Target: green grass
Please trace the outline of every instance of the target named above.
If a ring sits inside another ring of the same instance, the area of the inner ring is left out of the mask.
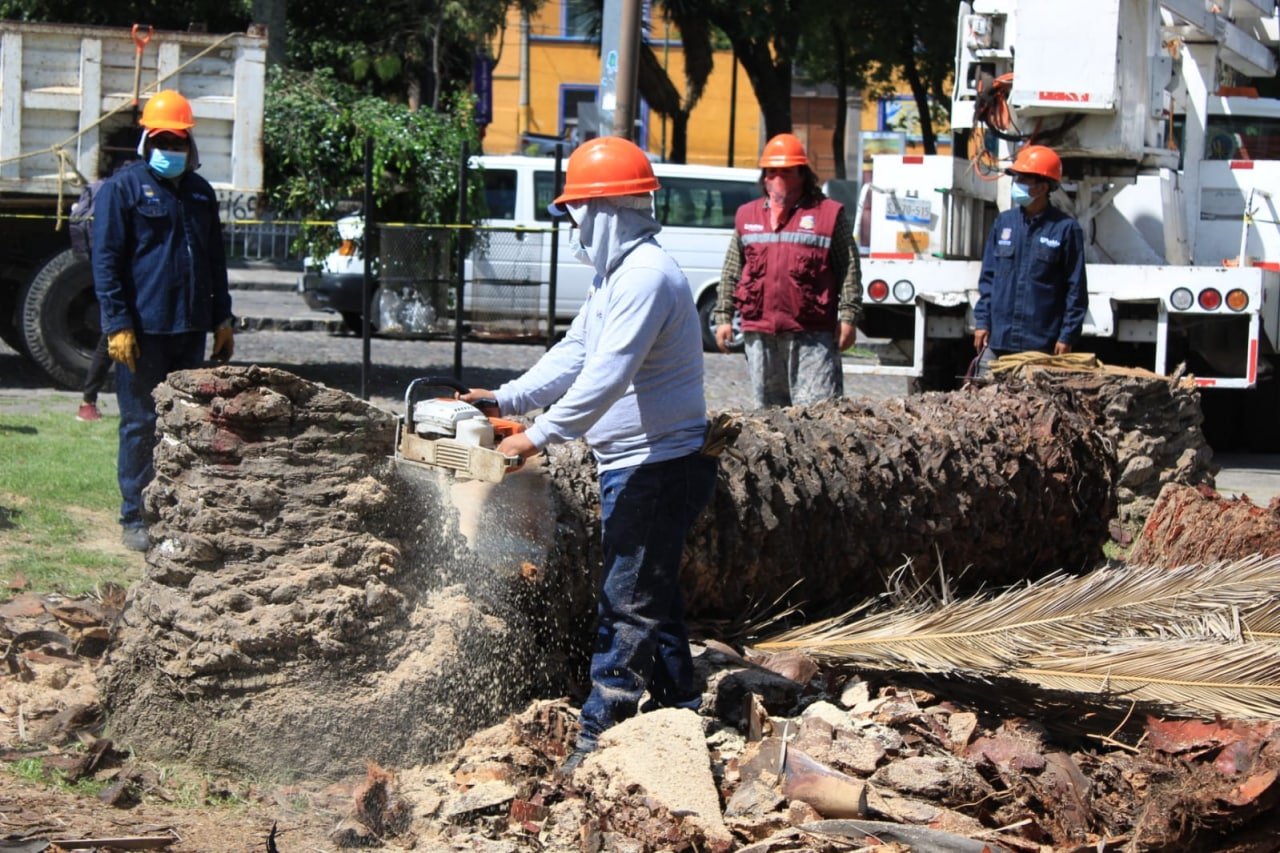
[[[0,585],[7,586],[20,574],[26,579],[28,589],[41,592],[56,591],[78,596],[104,581],[127,584],[141,575],[142,558],[119,547],[118,511],[120,498],[116,481],[117,419],[111,416],[90,424],[76,421],[72,409],[0,412]]]
[[[42,758],[28,758],[8,763],[7,768],[12,774],[27,783],[47,785],[62,791],[75,793],[85,796],[96,796],[108,786],[106,782],[89,778],[83,778],[72,782],[67,779],[64,770],[46,767]]]

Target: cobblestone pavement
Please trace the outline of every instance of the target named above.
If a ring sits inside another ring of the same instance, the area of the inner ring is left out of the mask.
[[[240,332],[236,337],[235,364],[256,364],[277,367],[341,390],[361,396],[363,342],[358,336],[314,330],[304,331],[257,330]],[[370,342],[370,370],[364,378],[364,389],[372,403],[399,412],[405,387],[412,379],[424,376],[451,376],[454,364],[454,342],[375,339]],[[464,342],[462,350],[462,379],[473,387],[493,388],[525,371],[545,350],[539,345]],[[744,356],[737,354],[705,354],[707,406],[712,410],[751,407],[751,395]],[[0,343],[0,395],[9,396],[8,391],[45,391],[77,399],[73,392],[55,391],[40,370]],[[846,395],[888,398],[905,393],[906,381],[899,378],[846,376]],[[114,400],[104,394],[104,403],[113,408]]]
[[[352,393],[360,394],[362,342],[358,337],[316,332],[253,332],[237,336],[236,363],[271,364]],[[374,339],[370,345],[371,367],[364,381],[370,400],[381,406],[398,410],[405,386],[414,378],[431,375],[450,376],[454,365],[454,344],[450,341],[405,341]],[[546,351],[541,345],[464,343],[462,350],[462,378],[470,386],[493,388],[525,371]],[[751,407],[751,394],[744,356],[707,353],[705,357],[707,402],[710,410]],[[906,381],[898,378],[846,376],[846,393],[852,396],[889,397],[905,393]]]

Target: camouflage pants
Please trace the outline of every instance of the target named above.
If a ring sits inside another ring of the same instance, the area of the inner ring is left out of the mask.
[[[833,332],[808,332],[773,334],[744,332],[744,342],[754,398],[758,407],[773,406],[806,405],[841,396],[843,392],[843,374],[841,358]]]

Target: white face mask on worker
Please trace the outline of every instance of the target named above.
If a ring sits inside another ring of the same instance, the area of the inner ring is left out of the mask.
[[[584,226],[590,229],[591,223],[587,221],[588,213],[588,202],[571,202],[564,205],[576,226],[571,233],[568,247],[578,261],[589,266],[593,266],[593,261],[588,251],[590,236],[584,234]],[[586,241],[582,240],[586,235]]]

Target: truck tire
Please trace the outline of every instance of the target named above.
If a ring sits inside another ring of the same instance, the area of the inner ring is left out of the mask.
[[[67,249],[52,257],[28,283],[20,301],[20,317],[24,342],[31,357],[59,386],[77,390],[83,385],[91,358],[101,332],[100,312],[94,288],[90,263]]]

